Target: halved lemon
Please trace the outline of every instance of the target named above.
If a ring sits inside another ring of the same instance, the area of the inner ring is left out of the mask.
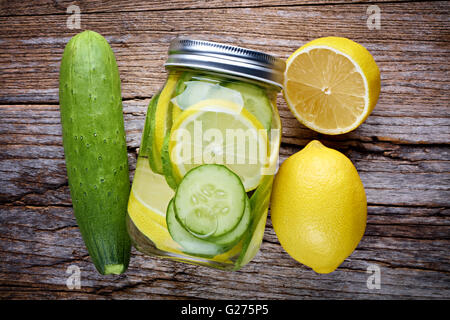
[[[312,41],[297,50],[288,58],[285,75],[284,90],[284,97],[289,107],[297,119],[307,127],[321,133],[334,135],[348,132],[356,128],[363,123],[376,105],[380,90],[380,72],[371,54],[361,45],[349,39],[338,37],[324,37]]]
[[[246,191],[254,190],[258,185],[262,177],[263,168],[267,165],[268,157],[267,132],[257,118],[241,106],[226,100],[206,99],[183,111],[172,126],[169,147],[169,152],[174,174],[179,181],[190,169],[205,163],[216,163],[225,165],[240,177]]]

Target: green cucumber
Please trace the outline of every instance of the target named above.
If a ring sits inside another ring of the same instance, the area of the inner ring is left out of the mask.
[[[129,263],[131,244],[126,228],[126,219],[127,205],[130,188],[126,142],[121,98],[120,77],[114,54],[106,40],[99,34],[92,31],[85,31],[73,37],[65,47],[60,68],[60,86],[59,97],[64,149],[69,185],[75,216],[90,256],[98,272],[102,274],[120,274],[126,270]]]
[[[223,84],[223,86],[234,91],[239,92],[242,96],[244,103],[244,107],[251,113],[260,121],[264,128],[268,130],[271,128],[273,110],[272,112],[272,106],[270,100],[267,96],[266,91],[262,88],[252,84],[240,81],[236,81],[234,82],[227,82]]]
[[[197,237],[205,239],[212,237],[219,237],[229,232],[235,228],[241,220],[245,210],[247,196],[243,185],[239,177],[225,166],[217,164],[205,164],[196,167],[188,171],[183,178],[178,186],[175,196],[174,204],[177,219],[184,228]]]
[[[166,214],[166,221],[169,232],[173,240],[179,244],[183,247],[185,253],[196,256],[207,257],[213,257],[229,250],[229,247],[217,245],[217,244],[198,238],[194,236],[181,225],[177,219],[174,208],[174,200],[172,199],[169,203]]]

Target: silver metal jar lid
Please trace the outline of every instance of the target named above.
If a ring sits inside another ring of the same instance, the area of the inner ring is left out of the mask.
[[[284,60],[265,53],[235,46],[207,41],[177,38],[170,43],[168,58],[164,67],[180,66],[178,67],[188,67],[224,73],[256,80],[271,84],[276,86],[282,88],[283,84],[284,71],[286,66]]]

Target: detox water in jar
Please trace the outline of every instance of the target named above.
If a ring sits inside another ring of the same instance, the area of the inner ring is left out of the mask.
[[[267,54],[234,46],[204,41],[177,39],[170,44],[168,60],[165,65],[168,75],[164,87],[154,95],[149,104],[135,173],[129,200],[127,222],[128,230],[135,248],[146,254],[228,270],[237,270],[249,262],[258,252],[264,232],[273,179],[277,166],[281,132],[280,120],[276,105],[276,95],[281,89],[285,65],[282,60]]]

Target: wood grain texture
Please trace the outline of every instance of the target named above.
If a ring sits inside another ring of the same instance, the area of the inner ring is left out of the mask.
[[[227,42],[265,51],[285,58],[302,44],[317,37],[329,35],[345,36],[364,44],[374,56],[381,71],[382,89],[378,105],[365,123],[354,132],[334,137],[320,135],[300,125],[290,112],[280,95],[278,102],[283,128],[280,162],[299,150],[312,139],[319,139],[327,146],[340,150],[354,162],[365,186],[369,207],[366,233],[354,253],[333,274],[319,275],[290,258],[279,245],[269,218],[261,250],[255,259],[240,271],[232,273],[147,257],[135,251],[126,275],[103,277],[97,274],[86,251],[73,216],[64,161],[58,103],[58,76],[60,59],[66,42],[79,31],[66,29],[68,1],[1,1],[0,13],[0,299],[111,299],[187,298],[214,299],[323,299],[450,298],[450,143],[449,81],[450,26],[448,2],[377,3],[382,13],[381,30],[368,30],[366,24],[368,4],[345,1],[214,1],[183,2],[175,0],[147,2],[81,1],[82,28],[98,31],[108,39],[116,55],[121,75],[131,179],[133,175],[147,105],[151,96],[162,84],[166,75],[163,66],[169,41],[179,35],[190,35],[200,39]],[[68,290],[66,268],[73,263],[82,269],[82,289]],[[367,289],[367,267],[373,263],[381,268],[381,290]]]
[[[382,76],[382,100],[376,110],[387,107],[390,113],[400,115],[410,114],[411,109],[422,115],[445,116],[448,97],[441,88],[449,88],[448,78],[449,26],[446,2],[431,3],[389,4],[380,5],[386,25],[379,30],[368,30],[366,23],[366,5],[313,6],[309,7],[285,7],[191,10],[173,10],[165,12],[129,12],[90,14],[82,17],[81,23],[82,29],[93,29],[103,34],[111,44],[116,54],[121,75],[124,98],[147,97],[160,87],[165,77],[161,67],[165,61],[169,41],[180,35],[232,43],[256,49],[266,50],[285,59],[297,48],[308,41],[321,36],[333,35],[349,37],[366,46],[379,64]],[[0,98],[2,103],[28,102],[36,103],[57,102],[59,62],[64,46],[77,31],[66,29],[67,15],[51,15],[40,17],[7,17],[0,20],[2,36],[2,58],[0,62],[0,79],[3,94]]]
[[[411,144],[396,144],[392,142],[382,142],[364,134],[365,124],[353,133],[333,138],[318,135],[300,126],[288,110],[282,112],[283,122],[283,146],[280,156],[280,161],[299,150],[312,139],[319,139],[329,146],[344,152],[352,159],[360,173],[368,196],[368,202],[374,204],[440,206],[449,205],[450,193],[449,187],[450,179],[450,153],[448,148],[433,145]],[[30,192],[35,193],[53,186],[58,186],[66,181],[59,111],[59,105],[16,105],[14,106],[0,106],[2,125],[0,133],[0,143],[7,147],[0,150],[2,175],[11,183],[0,186],[0,199],[5,201],[21,197]],[[124,114],[128,147],[130,151],[130,162],[135,161],[131,157],[139,146],[141,132],[149,99],[124,101]],[[375,123],[373,127],[380,127],[376,122],[376,116],[368,118]],[[403,130],[407,127],[407,118]]]
[[[328,5],[359,3],[405,2],[409,0],[304,0],[202,0],[198,1],[190,0],[157,0],[147,1],[143,0],[135,1],[131,0],[119,1],[86,0],[76,1],[69,1],[33,0],[25,2],[16,0],[2,0],[0,6],[0,16],[35,15],[63,14],[67,13],[67,8],[72,5],[77,5],[82,13],[115,12],[154,11],[161,11],[191,9],[201,10],[215,8],[246,8],[259,7],[282,6]]]

